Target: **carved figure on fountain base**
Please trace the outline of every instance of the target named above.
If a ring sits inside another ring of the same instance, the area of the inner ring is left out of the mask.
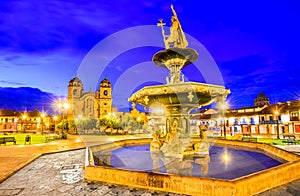
[[[159,138],[159,134],[158,132],[154,132],[152,135],[153,138],[150,144],[150,151],[152,152],[156,151],[160,151],[160,149],[162,145],[162,143],[161,143]]]
[[[167,134],[166,139],[162,147],[161,148],[162,153],[166,156],[181,158],[183,157],[182,152],[183,152],[182,143],[179,137],[180,137],[180,133],[178,132],[181,128],[178,127],[178,121],[176,118],[173,122],[171,129],[170,127],[170,132]]]

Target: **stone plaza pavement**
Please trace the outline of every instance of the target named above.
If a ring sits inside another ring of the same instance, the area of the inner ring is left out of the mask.
[[[85,145],[89,145],[122,139],[125,137],[104,137],[98,138],[86,136],[84,139],[85,144],[79,140],[83,138],[76,136],[71,136],[66,140],[61,140],[40,145],[23,146],[4,146],[0,147],[0,173],[2,181],[0,185],[0,195],[77,195],[150,195],[178,195],[178,194],[158,192],[154,191],[114,185],[105,183],[95,183],[86,181],[83,177],[84,169],[85,151],[84,149]],[[259,194],[263,196],[284,195],[282,196],[300,195],[300,179],[284,186]],[[300,153],[300,145],[292,145],[281,147],[296,153]],[[40,154],[51,153],[42,156]],[[58,154],[53,152],[59,151]],[[7,170],[9,172],[2,172]]]

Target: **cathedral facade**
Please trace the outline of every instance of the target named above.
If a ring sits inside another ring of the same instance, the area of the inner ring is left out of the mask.
[[[100,82],[99,88],[94,92],[90,91],[85,93],[82,82],[77,76],[69,81],[68,90],[68,102],[70,105],[68,112],[68,118],[75,118],[73,119],[85,117],[97,118],[101,118],[108,114],[112,113],[112,87],[110,81],[106,78]]]

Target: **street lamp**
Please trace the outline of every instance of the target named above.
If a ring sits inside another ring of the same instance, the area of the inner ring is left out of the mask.
[[[279,132],[279,112],[276,110],[274,113],[277,118],[277,139],[280,139]]]
[[[222,103],[219,105],[219,109],[221,110],[223,117],[223,125],[224,135],[224,139],[226,139],[226,121],[225,123],[226,119],[225,118],[226,114],[226,110],[228,106],[226,103]]]
[[[58,118],[59,117],[55,116],[52,118],[54,119],[54,123],[55,127],[54,128],[54,132],[56,132],[56,122]]]
[[[25,114],[22,115],[23,127],[23,132],[27,131],[26,130],[27,123],[26,125],[27,115]]]
[[[42,112],[41,117],[41,133],[43,136],[43,120],[45,116],[45,114],[46,113]]]
[[[58,101],[57,104],[58,109],[62,111],[62,134],[64,131],[64,110],[68,111],[66,110],[68,110],[70,106],[67,101]]]

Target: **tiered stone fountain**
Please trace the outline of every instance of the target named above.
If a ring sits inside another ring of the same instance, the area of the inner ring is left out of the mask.
[[[164,24],[162,20],[157,25],[162,27],[162,32],[166,50],[157,52],[153,57],[152,61],[158,66],[161,66],[168,69],[170,74],[166,78],[167,83],[163,85],[147,86],[136,92],[129,98],[129,101],[138,104],[155,109],[158,104],[164,112],[164,117],[167,135],[166,141],[161,149],[164,154],[168,156],[182,157],[186,153],[190,154],[192,152],[188,149],[190,145],[189,135],[190,133],[190,121],[189,117],[192,110],[208,105],[214,102],[223,103],[230,91],[224,88],[224,86],[194,82],[184,82],[184,76],[181,72],[182,68],[194,62],[198,59],[198,54],[193,48],[187,48],[188,43],[183,32],[176,13],[172,6],[173,15],[172,20],[172,25],[170,29],[170,35],[165,35],[164,28],[163,29]]]

